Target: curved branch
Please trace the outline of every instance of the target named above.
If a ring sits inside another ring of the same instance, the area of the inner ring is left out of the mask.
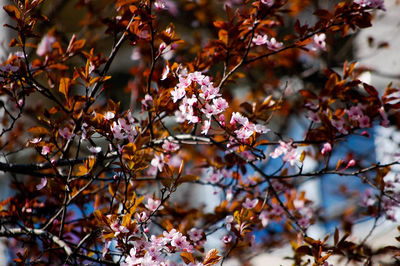
[[[14,237],[18,235],[27,235],[44,236],[51,240],[52,242],[56,244],[60,247],[64,249],[65,253],[69,256],[73,253],[70,247],[62,240],[58,237],[44,230],[40,229],[29,228],[23,227],[25,228],[17,228],[5,229],[4,231],[0,232],[0,237]]]

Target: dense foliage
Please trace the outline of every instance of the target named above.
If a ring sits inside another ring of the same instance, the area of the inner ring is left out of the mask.
[[[365,239],[352,238],[352,224],[369,217],[376,220],[370,232],[375,230],[379,217],[395,221],[394,209],[400,202],[395,180],[385,178],[397,161],[382,165],[370,156],[342,150],[346,143],[354,136],[369,138],[372,127],[397,126],[399,89],[390,85],[382,93],[359,78],[366,69],[356,65],[351,49],[343,49],[360,29],[370,27],[374,14],[386,10],[381,0],[332,1],[264,0],[197,1],[181,0],[86,0],[68,1],[18,0],[3,7],[11,19],[7,27],[13,30],[10,56],[0,67],[1,109],[3,113],[0,146],[3,160],[0,167],[10,181],[12,196],[0,202],[0,235],[7,242],[14,262],[20,264],[80,265],[84,263],[138,265],[214,265],[234,256],[245,264],[256,254],[291,244],[293,252],[287,255],[294,264],[327,265],[332,256],[345,261],[373,264],[381,256],[397,259],[400,249],[394,246],[370,247]],[[332,215],[327,215],[322,206],[313,203],[299,186],[309,180],[321,179],[327,176],[359,181],[360,189],[336,188],[343,200],[358,202]],[[331,238],[314,239],[306,234],[312,224],[336,224]],[[216,205],[211,210],[201,202]],[[203,201],[213,196],[220,199]]]

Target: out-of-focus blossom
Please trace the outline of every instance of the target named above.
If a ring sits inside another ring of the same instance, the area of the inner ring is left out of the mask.
[[[113,119],[115,116],[116,115],[112,112],[109,111],[105,113],[104,118],[104,119],[109,120]]]
[[[43,146],[42,149],[41,153],[42,155],[46,155],[50,153],[51,152],[50,147],[46,146]]]
[[[97,154],[101,152],[102,150],[102,148],[98,146],[96,147],[93,146],[89,148],[89,151],[94,154]]]
[[[36,189],[39,190],[43,189],[47,184],[47,178],[45,177],[43,178],[41,178],[41,182],[37,185],[36,184]]]
[[[147,108],[153,103],[153,99],[151,95],[147,94],[146,94],[144,98],[141,102],[142,106],[146,108]]]
[[[266,43],[268,48],[268,49],[272,51],[276,51],[282,48],[283,47],[283,43],[282,42],[278,42],[273,36],[269,41],[268,39]]]
[[[56,40],[55,37],[48,34],[44,36],[38,46],[36,53],[39,56],[43,56],[48,53],[51,52],[53,43],[55,43]]]
[[[259,200],[258,199],[254,199],[252,200],[248,198],[247,197],[244,203],[242,203],[242,206],[247,209],[252,209],[256,207],[258,203]]]
[[[261,0],[261,3],[269,7],[273,6],[274,2],[274,0]]]
[[[59,133],[63,139],[70,140],[75,136],[75,134],[71,132],[69,128],[68,127],[64,127],[64,128],[59,130]]]

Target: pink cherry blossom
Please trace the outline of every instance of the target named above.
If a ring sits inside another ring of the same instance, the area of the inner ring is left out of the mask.
[[[161,153],[160,155],[156,154],[155,153],[154,157],[151,162],[151,165],[155,167],[160,171],[158,172],[162,172],[163,171],[164,161],[164,155]]]
[[[220,114],[217,118],[220,124],[224,127],[226,126],[225,122],[225,118],[224,114]]]
[[[321,154],[324,155],[328,153],[332,150],[332,147],[330,143],[328,141],[326,144],[325,142],[321,151]]]
[[[147,200],[147,204],[145,204],[145,207],[152,212],[156,211],[158,208],[158,210],[162,210],[163,208],[163,206],[160,206],[161,202],[160,200],[155,200],[151,198],[148,198]]]
[[[172,141],[166,140],[165,140],[162,146],[162,148],[168,152],[174,152],[178,150],[179,150],[180,146],[179,144],[171,142]]]
[[[148,216],[146,212],[142,211],[144,212],[139,212],[135,213],[135,217],[139,223],[143,223],[147,220]]]
[[[51,51],[53,43],[55,43],[56,40],[54,36],[51,36],[48,34],[44,36],[41,41],[38,45],[38,47],[36,51],[36,54],[39,56],[43,56]]]
[[[263,45],[267,43],[268,41],[268,36],[266,35],[258,35],[252,39],[252,42],[256,44],[257,45]]]
[[[193,107],[195,104],[196,103],[198,102],[197,98],[193,95],[191,98],[185,97],[184,97],[182,101],[182,105],[186,107],[187,108],[189,107]]]
[[[351,120],[357,120],[364,115],[363,112],[364,107],[360,104],[357,104],[359,105],[353,106],[346,112]]]
[[[46,155],[50,153],[51,151],[49,146],[43,146],[42,149],[41,153],[42,155]]]
[[[223,243],[228,244],[233,240],[233,239],[232,235],[224,235],[222,239]]]
[[[201,130],[202,130],[201,133],[202,134],[207,135],[211,125],[211,121],[209,118],[208,120],[204,120]]]
[[[243,126],[238,130],[236,130],[234,131],[238,139],[242,140],[243,141],[251,137],[254,133],[254,125],[249,123],[244,126]]]
[[[89,151],[94,154],[97,154],[101,152],[102,148],[100,147],[93,147],[93,146],[89,148]]]
[[[70,140],[75,136],[75,134],[71,132],[69,128],[68,127],[64,127],[64,128],[59,130],[59,134],[61,135],[63,139]]]
[[[189,242],[187,241],[186,236],[183,236],[179,231],[178,233],[174,235],[171,241],[171,246],[172,246],[184,251],[191,251],[193,248]]]
[[[282,159],[284,160],[282,161],[289,162],[290,166],[294,166],[297,161],[299,160],[299,156],[296,150],[292,148],[293,149],[291,149],[284,155]]]
[[[184,87],[180,86],[178,88],[178,86],[174,88],[175,89],[171,91],[171,94],[173,98],[173,101],[174,103],[177,102],[177,101],[185,96],[186,92]]]
[[[151,95],[147,94],[146,94],[144,98],[141,102],[142,106],[146,108],[150,106],[153,102],[153,99]]]
[[[37,144],[37,143],[41,142],[42,138],[35,138],[29,141],[29,142],[33,144]]]
[[[341,118],[338,120],[332,119],[331,122],[332,126],[334,126],[340,133],[344,134],[348,134],[348,132],[344,127],[345,122],[344,122],[343,118]]]
[[[320,33],[322,34],[314,35],[313,40],[314,51],[315,50],[320,49],[324,51],[326,51],[326,41],[325,43],[326,35],[324,33]]]
[[[179,79],[179,84],[178,82],[177,86],[186,88],[190,86],[192,82],[191,78],[189,75],[186,77],[180,76]]]
[[[276,158],[282,155],[283,154],[287,153],[287,152],[290,148],[290,144],[282,141],[279,141],[280,145],[272,152],[271,151],[270,155],[272,158]]]
[[[178,15],[178,10],[175,2],[170,0],[156,0],[155,2],[154,0],[154,5],[157,11],[163,10],[167,10],[170,14],[174,16]]]
[[[207,118],[211,118],[211,116],[215,115],[217,111],[214,106],[207,103],[206,104],[202,110],[202,111],[206,116]]]
[[[346,167],[346,169],[355,165],[356,163],[357,162],[353,159],[351,159],[348,163]]]
[[[283,153],[283,158],[281,159],[285,162],[290,162],[288,163],[292,166],[294,166],[297,161],[299,160],[299,156],[296,149],[293,147],[291,142],[287,143],[283,142],[284,141],[279,141],[280,145],[272,152],[270,154],[271,158],[276,158],[282,155]]]
[[[205,76],[201,81],[199,84],[201,86],[211,86],[209,85],[213,83],[210,81],[210,77],[209,76]]]
[[[238,112],[233,112],[232,115],[231,119],[230,124],[233,125],[236,123],[238,123],[242,125],[248,124],[248,118],[245,117]]]
[[[370,118],[368,116],[364,115],[362,116],[358,119],[359,127],[362,128],[366,128],[370,127]]]
[[[176,229],[175,230],[174,228],[169,231],[170,232],[164,231],[163,234],[164,237],[167,241],[171,241],[175,235],[179,233]]]
[[[195,242],[196,242],[202,239],[203,237],[203,230],[195,228],[193,228],[189,230],[188,233],[190,240],[194,241]]]
[[[122,128],[120,124],[118,124],[114,121],[112,125],[111,126],[111,130],[113,134],[113,137],[118,140],[121,140],[125,138],[123,133],[122,132]]]
[[[207,181],[213,184],[217,183],[221,180],[222,176],[220,171],[216,171],[212,173],[211,174],[207,179]]]
[[[182,123],[186,121],[186,117],[185,113],[180,110],[176,110],[174,114],[175,119],[177,123]]]
[[[143,258],[139,257],[136,257],[136,254],[137,252],[135,247],[132,247],[130,251],[129,255],[125,260],[125,262],[120,265],[125,266],[130,266],[141,265],[143,261]]]
[[[165,80],[167,77],[170,71],[169,67],[170,66],[166,65],[162,73],[162,75],[160,79],[161,80]]]
[[[231,229],[231,227],[234,221],[234,217],[231,215],[229,215],[225,217],[226,230],[227,229],[229,232]]]
[[[36,189],[39,190],[43,189],[47,184],[47,178],[45,177],[43,178],[41,178],[41,182],[37,185],[36,184]]]
[[[201,94],[200,92],[199,96],[205,99],[206,100],[210,100],[216,97],[221,96],[221,94],[219,94],[219,89],[218,87],[214,87],[212,83],[208,84],[210,85],[202,85],[201,88]]]
[[[273,6],[274,2],[274,0],[261,0],[261,3],[269,7]]]
[[[198,83],[202,83],[201,82],[204,78],[205,77],[201,72],[195,71],[197,72],[190,73],[188,74],[188,78],[193,81]]]
[[[283,44],[282,42],[278,42],[275,38],[272,37],[269,41],[268,39],[266,43],[268,48],[268,49],[272,51],[276,51],[282,48]]]
[[[269,129],[265,126],[260,124],[256,124],[254,128],[254,130],[258,133],[262,134],[267,133],[271,130]]]
[[[118,221],[113,222],[111,225],[110,224],[112,230],[114,231],[114,235],[115,237],[122,233],[128,233],[129,231],[126,227],[119,224]]]
[[[384,11],[386,11],[386,9],[384,5],[384,0],[354,0],[354,2],[362,7],[372,8],[376,9],[380,9]]]
[[[192,106],[188,105],[184,106],[186,105],[183,104],[179,106],[179,111],[178,109],[175,113],[177,123],[178,122],[182,122],[187,121],[190,123],[197,123],[201,120],[200,119],[198,116],[194,115],[194,110]]]
[[[381,107],[380,109],[379,107],[379,112],[383,120],[380,124],[384,127],[388,127],[390,122],[388,119],[388,117],[383,107]]]
[[[308,115],[307,115],[310,120],[317,123],[321,122],[320,117],[319,119],[318,113],[310,110],[308,111]]]
[[[242,203],[242,206],[247,209],[252,209],[256,207],[258,203],[259,200],[258,199],[254,199],[252,200],[248,198],[247,197],[244,203]]]
[[[216,110],[215,113],[218,114],[226,110],[229,106],[229,105],[225,99],[221,97],[217,98],[216,97],[213,101],[213,106],[215,109]]]
[[[109,120],[113,119],[115,116],[115,114],[113,112],[109,111],[105,113],[104,118],[104,119]]]
[[[264,227],[266,227],[268,225],[269,221],[269,213],[266,211],[264,210],[260,213],[259,218],[260,219],[263,226]]]
[[[9,64],[4,65],[6,66],[0,65],[0,71],[8,73],[13,72],[14,72],[18,71],[19,67],[18,66],[14,66]]]
[[[372,189],[368,188],[364,191],[365,192],[361,194],[362,198],[362,205],[366,207],[369,207],[374,205],[376,200],[374,199],[374,195]]]

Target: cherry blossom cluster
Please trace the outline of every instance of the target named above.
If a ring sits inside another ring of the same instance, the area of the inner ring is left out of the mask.
[[[384,177],[384,194],[378,197],[378,195],[374,193],[373,189],[369,188],[365,189],[365,190],[361,195],[361,206],[366,207],[374,207],[377,203],[381,204],[383,213],[384,213],[387,219],[392,221],[397,222],[398,218],[396,216],[397,210],[400,206],[399,201],[400,203],[400,198],[399,194],[400,188],[400,179],[397,175],[393,177],[389,176]],[[378,198],[380,198],[381,203],[378,202]]]
[[[277,158],[283,155],[282,160],[285,162],[289,162],[290,166],[294,166],[297,161],[298,163],[299,157],[299,155],[296,148],[293,145],[292,141],[289,142],[279,141],[280,144],[274,151],[270,153],[271,158]]]
[[[200,72],[196,71],[187,75],[180,75],[178,84],[176,86],[171,92],[172,99],[174,103],[180,101],[179,109],[175,113],[175,118],[178,123],[182,123],[186,121],[190,123],[200,123],[202,115],[206,117],[203,121],[201,133],[207,135],[211,125],[212,118],[215,117],[222,126],[226,126],[225,117],[223,113],[229,106],[226,100],[221,95],[219,92],[219,88],[214,86],[213,82],[210,81],[210,77],[204,75]],[[246,140],[256,132],[262,134],[269,131],[266,127],[260,124],[256,124],[249,122],[249,119],[237,112],[233,112],[230,124],[236,129],[234,132],[239,140],[244,141]],[[194,93],[189,93],[189,88],[194,82],[200,89]]]
[[[213,115],[221,114],[228,106],[226,100],[220,97],[219,91],[219,87],[214,87],[213,82],[210,81],[210,78],[196,71],[185,76],[183,72],[179,77],[179,81],[175,88],[171,92],[172,98],[174,103],[181,99],[180,109],[175,112],[176,122],[181,123],[187,121],[190,123],[196,123],[200,122],[200,118],[198,112],[195,112],[195,105],[204,106],[199,110],[202,112],[209,118]],[[203,102],[200,102],[194,93],[189,97],[186,92],[187,88],[192,85],[192,81],[198,84],[201,92],[198,96],[202,98]],[[206,135],[208,130],[203,130]]]
[[[234,132],[239,140],[243,141],[243,142],[253,135],[256,132],[260,134],[262,134],[266,133],[270,131],[266,126],[260,124],[256,124],[249,122],[248,118],[243,116],[243,115],[238,112],[233,112],[231,117],[230,124],[232,126],[237,129]],[[238,129],[236,128],[241,127]]]
[[[203,231],[201,229],[193,228],[187,232],[187,236],[183,234],[175,229],[165,231],[159,236],[152,235],[148,238],[143,238],[136,240],[131,240],[127,242],[133,246],[130,250],[129,254],[122,265],[132,266],[137,265],[176,265],[170,257],[173,254],[180,252],[194,252],[194,245],[204,245],[205,239]],[[125,230],[125,228],[119,228],[119,230]],[[200,264],[192,264],[190,265],[202,265]],[[106,248],[109,246],[106,243]]]
[[[131,112],[128,112],[127,116],[127,120],[124,118],[118,118],[117,121],[113,121],[111,126],[110,127],[111,131],[113,135],[114,139],[119,140],[129,139],[129,142],[133,142],[137,134],[136,126],[134,125],[135,121],[135,120],[132,116]],[[104,119],[110,121],[115,120],[115,115],[114,113],[109,111],[104,115]]]
[[[352,106],[348,109],[344,110],[347,115],[349,123],[346,123],[344,116],[337,117],[330,120],[331,125],[336,128],[337,131],[345,135],[349,134],[348,128],[352,129],[356,124],[360,128],[367,128],[371,127],[371,120],[369,116],[365,113],[367,106],[360,103],[356,105]],[[308,114],[308,118],[312,121],[316,123],[320,123],[321,121],[318,111],[320,107],[309,101],[305,106],[309,109]],[[382,126],[387,127],[389,123],[387,115],[382,106],[378,111],[382,119],[380,123]],[[328,110],[326,110],[324,115],[328,116]]]
[[[189,252],[193,251],[193,247],[184,235],[175,229],[172,229],[168,232],[164,230],[163,235],[158,237],[154,235],[151,236],[148,241],[144,239],[133,241],[133,246],[130,250],[129,255],[125,260],[125,261],[122,265],[130,266],[139,265],[171,265],[172,262],[169,260],[167,256],[177,252],[183,252],[181,251]]]
[[[354,0],[354,2],[362,7],[377,9],[382,9],[380,10],[386,11],[386,9],[384,5],[384,0]]]
[[[366,128],[370,127],[370,118],[366,115],[364,115],[363,110],[367,109],[366,108],[365,106],[359,103],[355,106],[352,106],[347,112],[348,115],[350,120],[355,121],[357,121],[360,128]]]
[[[4,64],[6,65],[0,65],[0,82],[4,82],[5,81],[4,77],[6,77],[18,71],[20,67],[9,64]]]
[[[195,246],[203,246],[206,240],[203,230],[194,227],[187,231],[186,236],[174,228],[159,235],[152,235],[149,237],[140,237],[139,234],[145,234],[149,232],[149,226],[152,221],[150,218],[154,212],[164,209],[160,200],[149,197],[144,205],[145,211],[135,213],[135,221],[131,224],[137,224],[141,226],[134,226],[133,232],[126,226],[122,225],[116,217],[110,215],[106,216],[110,223],[108,228],[112,230],[112,238],[106,241],[103,251],[103,257],[110,251],[112,241],[118,239],[131,246],[129,254],[122,265],[175,265],[170,256],[175,253],[182,252],[193,252]]]
[[[259,34],[254,37],[252,41],[257,46],[266,44],[268,49],[272,51],[277,51],[283,47],[283,43],[282,42],[278,42],[274,37],[271,37],[269,40],[267,35],[261,35]]]

